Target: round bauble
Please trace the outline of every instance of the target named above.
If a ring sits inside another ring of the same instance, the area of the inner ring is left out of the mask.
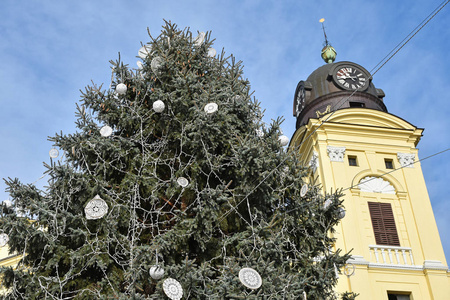
[[[160,113],[164,111],[165,107],[165,105],[163,101],[159,100],[158,100],[153,103],[153,110],[158,113]]]
[[[144,46],[140,48],[138,52],[138,56],[143,59],[144,59],[149,55],[150,55],[152,48],[152,46],[150,45],[144,45]]]
[[[194,45],[198,47],[201,46],[204,41],[205,37],[205,32],[199,32],[198,36],[194,39]]]
[[[6,246],[9,240],[9,238],[7,234],[5,233],[1,233],[0,236],[0,247],[2,247]]]
[[[343,219],[345,217],[346,213],[345,209],[341,207],[338,209],[338,217],[339,219]]]
[[[283,145],[283,147],[289,144],[289,138],[287,136],[283,135],[278,138],[280,139],[278,139],[282,147]]]
[[[117,94],[121,95],[125,95],[127,91],[127,86],[123,83],[121,83],[117,85],[115,91],[116,89]]]
[[[163,268],[155,265],[150,268],[149,273],[152,278],[156,280],[158,280],[164,277],[164,273],[165,273]]]

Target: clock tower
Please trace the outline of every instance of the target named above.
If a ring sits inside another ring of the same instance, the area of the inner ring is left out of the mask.
[[[340,270],[337,292],[351,291],[359,294],[358,299],[365,300],[450,299],[450,276],[421,168],[417,146],[424,131],[388,111],[383,100],[386,94],[380,89],[375,87],[369,72],[362,66],[348,61],[334,62],[336,51],[327,43],[322,52],[322,56],[327,63],[312,72],[308,78],[299,82],[294,95],[293,113],[296,118],[296,130],[290,144],[291,151],[298,151],[310,167],[310,180],[322,186],[325,192],[343,189],[346,216],[341,220],[334,235],[337,247],[352,255],[345,268]]]

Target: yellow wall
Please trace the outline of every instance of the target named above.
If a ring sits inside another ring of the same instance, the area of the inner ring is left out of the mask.
[[[392,159],[395,169],[402,167],[396,153],[414,154],[416,162],[419,158],[416,146],[422,134],[422,130],[395,116],[384,112],[361,108],[352,108],[335,111],[325,123],[321,122],[331,115],[326,115],[321,119],[313,119],[294,134],[290,147],[303,155],[305,162],[308,163],[314,151],[318,154],[318,166],[313,175],[327,192],[340,188],[344,189],[344,204],[346,211],[346,216],[338,226],[335,235],[337,239],[336,247],[352,254],[356,259],[352,261],[356,268],[354,275],[350,276],[341,275],[338,285],[338,291],[353,291],[360,294],[359,299],[388,299],[387,291],[410,293],[410,299],[450,299],[450,277],[448,269],[421,168],[419,161],[411,167],[405,167],[393,172],[385,167],[385,159]],[[391,203],[401,247],[377,247],[373,231],[367,201]],[[392,194],[386,188],[382,191],[361,191],[358,185],[362,179],[369,177],[379,177],[392,187]],[[328,146],[346,148],[341,161],[331,161],[328,151]],[[349,166],[348,156],[356,156],[358,166]]]

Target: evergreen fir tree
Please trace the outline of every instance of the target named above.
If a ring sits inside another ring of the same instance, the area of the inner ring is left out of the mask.
[[[3,284],[8,290],[7,299],[167,299],[164,286],[173,292],[172,299],[178,299],[176,280],[181,284],[183,299],[301,299],[305,293],[309,299],[335,299],[333,288],[336,282],[336,271],[344,265],[349,256],[333,248],[332,228],[339,222],[339,209],[342,205],[339,194],[323,195],[318,187],[306,181],[310,172],[295,151],[286,151],[279,142],[281,118],[264,127],[259,103],[252,98],[249,82],[243,78],[242,64],[223,52],[215,56],[211,34],[193,36],[189,29],[181,30],[167,21],[161,34],[141,49],[142,66],[135,70],[119,61],[112,62],[113,79],[109,90],[95,85],[87,87],[77,108],[77,132],[73,134],[57,134],[49,139],[65,154],[63,159],[51,161],[48,165],[49,184],[43,191],[14,179],[6,179],[13,206],[2,205],[0,231],[8,234],[10,251],[24,256],[16,269],[2,268]],[[252,268],[260,274],[263,282],[259,288],[257,274],[247,273],[250,289],[241,283],[239,275],[242,268]],[[303,197],[301,189],[306,183],[310,188]],[[94,215],[98,209],[105,209],[106,215]],[[97,207],[91,207],[92,201],[100,197]],[[332,203],[325,209],[324,202],[329,198]],[[157,273],[162,271],[165,275],[158,279]],[[98,206],[103,200],[107,207]]]

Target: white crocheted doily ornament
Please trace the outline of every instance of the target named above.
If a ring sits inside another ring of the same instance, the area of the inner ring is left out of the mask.
[[[5,233],[1,233],[0,236],[0,247],[2,247],[6,246],[9,240],[9,238],[7,234]]]
[[[211,114],[217,111],[218,109],[218,105],[216,103],[212,102],[207,104],[206,104],[204,108],[204,111],[209,114]]]
[[[140,48],[138,52],[138,56],[142,59],[144,59],[149,55],[150,55],[152,48],[150,45],[144,45],[144,46]]]
[[[248,288],[253,289],[258,289],[262,284],[262,279],[258,272],[255,270],[251,268],[242,268],[239,272],[239,278],[242,284]]]
[[[164,111],[165,107],[165,105],[163,101],[162,100],[158,100],[153,103],[153,110],[158,113],[160,113]]]
[[[184,187],[188,186],[189,182],[188,179],[187,179],[184,177],[180,177],[177,179],[177,183],[181,186]]]
[[[307,184],[303,184],[303,185],[300,191],[300,196],[303,197],[306,195],[309,189],[308,185]]]
[[[115,91],[116,89],[117,94],[121,95],[125,95],[127,91],[127,86],[123,83],[121,83],[117,85]]]
[[[163,268],[159,266],[155,265],[150,268],[149,273],[152,278],[156,280],[163,278],[165,272]]]
[[[99,195],[96,195],[94,198],[89,201],[85,208],[86,219],[90,220],[95,219],[99,219],[105,216],[108,211],[108,206],[106,202],[102,199],[101,199]]]
[[[178,300],[182,298],[183,294],[183,290],[181,284],[176,280],[172,278],[168,278],[164,280],[163,284],[163,288],[164,292],[167,296],[168,297],[173,300]]]
[[[113,131],[111,127],[107,125],[103,126],[100,130],[100,132],[101,136],[106,137],[112,136],[111,135]]]
[[[217,51],[213,48],[209,48],[208,51],[208,56],[211,57],[215,57],[217,53]]]
[[[159,70],[162,66],[164,62],[163,58],[159,57],[154,57],[151,62],[151,68],[154,73],[157,74],[159,73]]]
[[[59,155],[59,151],[57,149],[53,148],[49,151],[49,156],[52,158],[57,158]]]
[[[205,32],[199,32],[198,36],[194,39],[194,45],[198,47],[202,45],[204,41],[205,37]]]

